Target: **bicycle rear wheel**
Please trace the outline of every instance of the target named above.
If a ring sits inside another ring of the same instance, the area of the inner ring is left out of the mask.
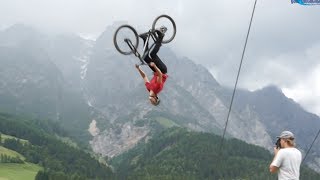
[[[114,45],[118,52],[125,55],[129,55],[133,53],[136,51],[139,43],[138,35],[136,31],[132,26],[128,25],[121,25],[115,32],[113,38]],[[131,45],[127,44],[130,43],[131,43]]]
[[[174,21],[170,16],[166,15],[159,15],[153,22],[152,27],[152,31],[153,31],[160,28],[161,26],[165,26],[167,29],[167,33],[166,31],[163,41],[162,39],[162,43],[167,43],[171,42],[174,38],[176,34],[176,25]]]

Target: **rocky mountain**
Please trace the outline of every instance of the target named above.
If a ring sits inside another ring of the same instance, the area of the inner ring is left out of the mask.
[[[314,114],[310,113],[306,111],[298,104],[291,99],[287,98],[280,89],[272,85],[259,90],[254,92],[250,92],[243,90],[238,91],[238,95],[235,99],[235,106],[239,109],[245,106],[251,106],[257,114],[260,119],[265,126],[267,131],[270,136],[274,138],[280,134],[282,130],[291,130],[296,135],[297,145],[301,150],[306,152],[310,147],[319,130],[320,125],[320,121],[318,116]],[[319,168],[320,162],[319,156],[320,142],[319,137],[315,142],[306,159],[311,164],[311,166]]]
[[[3,65],[0,69],[0,110],[17,114],[25,113],[56,120],[72,131],[74,136],[90,142],[92,149],[104,156],[113,157],[122,153],[133,147],[141,140],[148,140],[157,131],[173,126],[185,127],[191,130],[221,134],[225,125],[228,109],[230,104],[231,90],[220,85],[206,68],[185,57],[178,57],[168,48],[164,45],[159,53],[162,60],[167,64],[169,77],[164,89],[159,96],[162,100],[160,105],[156,107],[152,106],[148,103],[148,96],[142,80],[134,67],[138,61],[133,55],[125,56],[118,53],[113,46],[112,37],[115,30],[123,21],[107,27],[105,32],[95,41],[86,40],[74,35],[45,35],[23,25],[16,25],[0,33],[0,61]],[[305,111],[297,104],[283,95],[278,89],[269,87],[252,93],[244,89],[238,91],[228,124],[227,137],[235,137],[249,143],[261,146],[270,150],[273,145],[274,137],[284,129],[291,129],[299,139],[308,138],[303,143],[299,140],[299,147],[306,150],[319,126],[312,126],[320,122],[319,117]],[[312,150],[313,157],[308,161],[316,169],[320,169],[320,164],[312,159],[320,157],[319,147]],[[143,67],[147,74],[152,75],[149,67]],[[20,35],[26,32],[30,35]]]
[[[80,85],[76,88],[70,85],[73,81],[58,64],[55,53],[50,54],[50,45],[57,41],[48,35],[44,35],[31,28],[24,25],[16,25],[0,33],[0,60],[1,64],[0,71],[1,76],[0,81],[0,97],[1,101],[0,106],[1,111],[14,114],[23,114],[37,118],[52,119],[60,122],[81,139],[82,137],[89,141],[89,134],[86,130],[89,122],[90,108],[87,104],[80,90]],[[74,60],[65,58],[66,62],[65,65],[69,65],[68,61]]]
[[[220,134],[225,124],[229,103],[220,97],[224,90],[205,67],[196,64],[189,59],[177,57],[170,49],[163,47],[159,53],[163,61],[167,64],[169,77],[164,90],[160,95],[162,101],[160,107],[153,107],[148,104],[147,99],[147,94],[142,81],[135,69],[133,64],[138,62],[134,56],[125,56],[118,53],[114,48],[111,40],[116,26],[110,26],[99,38],[92,54],[88,68],[86,83],[92,100],[91,104],[106,113],[107,117],[122,130],[123,134],[120,139],[128,139],[128,125],[132,131],[136,131],[133,125],[135,121],[146,119],[149,113],[158,112],[158,116],[164,117],[178,125],[198,131],[205,131]],[[272,142],[270,137],[265,130],[264,126],[248,106],[247,108],[240,111],[232,112],[228,132],[231,135],[247,141],[254,144],[271,147]],[[92,144],[95,150],[109,156],[117,155],[108,152],[114,152],[108,142],[118,141],[119,137],[111,138],[113,133],[106,131],[93,139]],[[122,123],[116,123],[124,119],[129,119]],[[150,74],[150,71],[147,67],[143,69]],[[109,39],[103,43],[101,39]],[[107,48],[103,51],[101,45]],[[125,140],[121,143],[126,144]],[[149,122],[148,118],[145,122]]]

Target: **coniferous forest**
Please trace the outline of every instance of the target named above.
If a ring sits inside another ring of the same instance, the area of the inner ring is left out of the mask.
[[[277,175],[269,173],[269,166],[272,159],[273,158],[269,151],[257,146],[251,145],[236,139],[225,140],[221,148],[221,137],[207,133],[203,133],[191,132],[185,129],[179,128],[172,128],[164,131],[157,135],[146,144],[141,144],[135,148],[124,154],[113,159],[111,162],[117,170],[118,179],[172,179],[191,180],[206,179],[210,180],[217,179],[261,179],[265,180],[272,179],[277,179]],[[300,179],[309,179],[311,180],[320,179],[320,175],[309,169],[304,166],[302,166]]]
[[[0,114],[0,133],[23,139],[29,141],[23,143],[18,139],[6,139],[2,141],[1,146],[15,151],[26,157],[25,161],[31,163],[38,164],[44,168],[37,174],[36,179],[113,179],[113,174],[111,169],[104,164],[99,163],[98,161],[80,147],[74,147],[69,144],[63,142],[53,135],[54,131],[59,133],[55,135],[65,135],[65,132],[57,126],[50,126],[52,123],[45,123],[45,121],[40,122],[35,120],[31,120],[17,119],[10,115]],[[44,131],[44,129],[51,133],[53,134],[50,134]]]
[[[195,180],[202,179],[206,179],[210,180],[215,179],[262,179],[266,180],[277,179],[277,174],[270,174],[268,169],[272,156],[270,152],[260,147],[248,144],[242,141],[234,139],[227,139],[221,145],[221,137],[209,133],[191,132],[186,129],[177,127],[166,129],[154,135],[151,139],[141,142],[134,148],[123,154],[109,160],[108,165],[99,162],[89,151],[85,145],[81,145],[75,146],[63,141],[59,137],[67,137],[69,134],[55,123],[47,120],[43,121],[26,119],[5,114],[0,114],[0,146],[15,151],[23,156],[25,159],[18,157],[9,157],[5,155],[1,155],[1,163],[23,163],[27,162],[39,165],[43,167],[36,175],[35,180],[55,180],[105,179],[130,179],[134,180],[153,179]],[[320,175],[303,165],[302,165],[300,178],[306,180],[311,180],[320,179]],[[16,138],[4,138],[3,135],[9,135]]]

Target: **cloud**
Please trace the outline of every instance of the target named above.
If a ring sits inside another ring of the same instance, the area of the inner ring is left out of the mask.
[[[320,103],[319,105],[320,96],[319,91],[320,93],[320,65],[316,66],[318,67],[313,68],[313,70],[294,84],[291,86],[284,86],[282,90],[286,95],[287,96],[294,99],[298,102],[304,107],[311,112],[313,112],[320,116]]]
[[[70,0],[66,1],[62,0],[30,0],[26,1],[18,0],[9,1],[0,1],[0,27],[6,27],[15,23],[24,23],[47,31],[60,32],[73,32],[90,38],[99,36],[108,25],[112,25],[114,21],[126,21],[140,31],[149,29],[155,17],[161,14],[167,14],[173,17],[177,25],[177,35],[173,42],[166,45],[173,49],[180,56],[186,56],[194,61],[207,67],[222,85],[233,86],[237,72],[254,2],[254,0],[230,1],[204,0],[200,1],[192,0],[178,0],[174,1],[168,0],[157,1],[143,0],[138,1],[134,0]],[[257,89],[271,83],[283,88],[297,88],[303,80],[312,79],[314,68],[320,64],[318,55],[320,40],[318,36],[320,29],[320,20],[319,6],[301,6],[297,4],[291,4],[289,0],[268,0],[266,1],[258,1],[241,73],[239,86],[251,89]],[[309,84],[303,84],[312,88],[317,88]],[[314,92],[319,95],[319,90]]]
[[[318,61],[320,58],[320,42],[302,51],[283,53],[273,57],[271,56],[261,57],[261,59],[256,59],[253,65],[244,65],[243,71],[239,81],[239,86],[254,90],[258,88],[261,88],[269,84],[276,85],[282,89],[286,96],[292,98],[310,112],[317,113],[320,117],[320,102],[319,104],[320,96],[320,64]]]

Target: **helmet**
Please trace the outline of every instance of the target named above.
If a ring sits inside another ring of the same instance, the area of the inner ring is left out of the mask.
[[[160,99],[156,96],[149,96],[149,101],[150,99],[152,105],[153,104],[155,106],[159,105],[160,101]],[[153,99],[156,101],[152,101]]]

